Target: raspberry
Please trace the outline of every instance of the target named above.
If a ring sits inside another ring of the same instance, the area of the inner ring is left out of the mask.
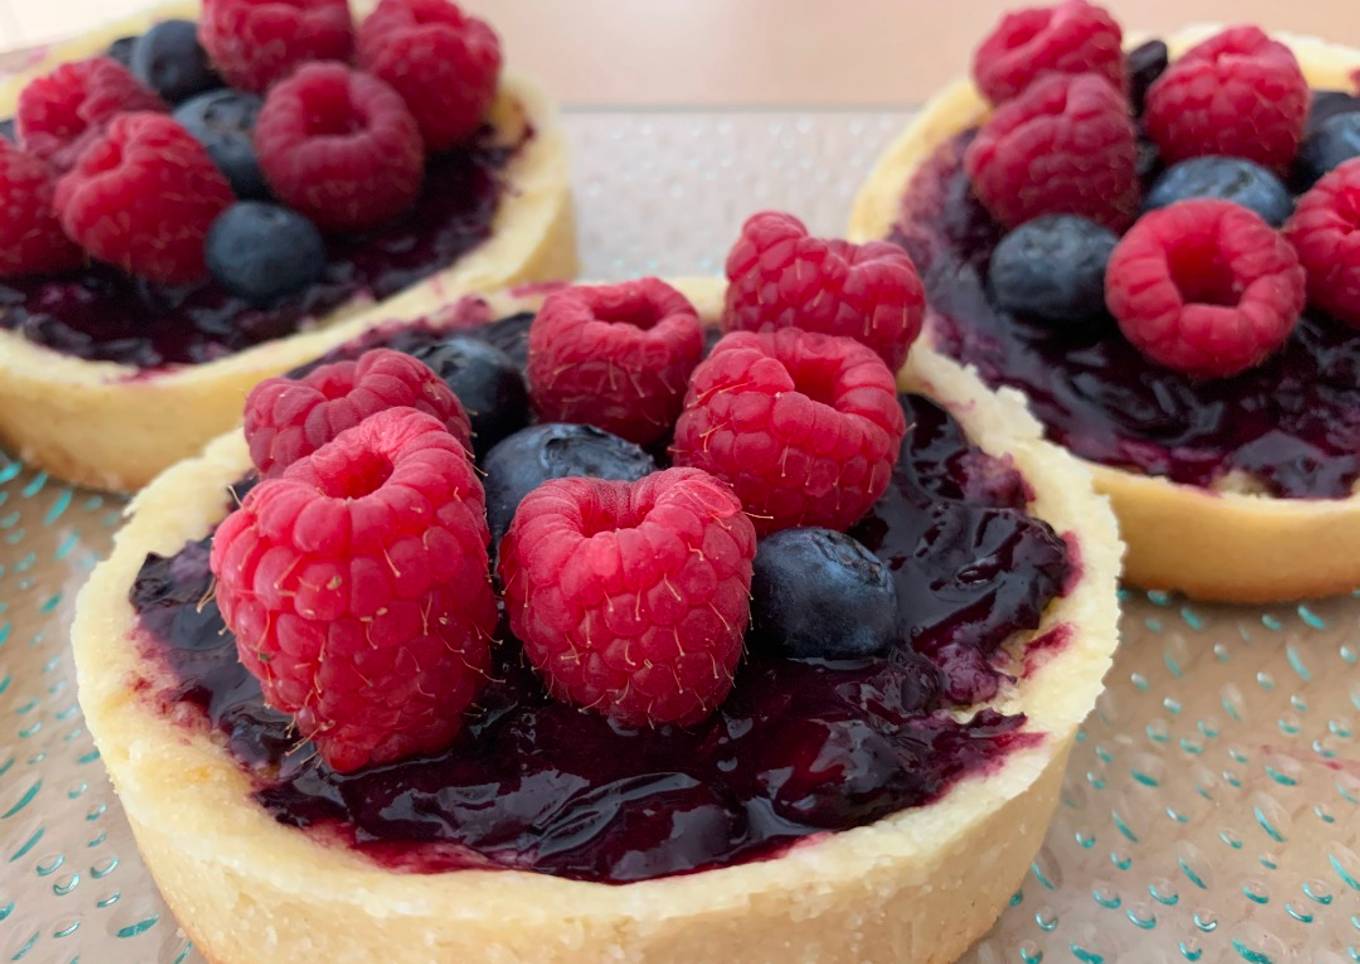
[[[399,95],[385,82],[335,63],[308,64],[270,90],[256,121],[254,139],[261,167],[275,195],[322,227],[337,230],[356,230],[379,223],[405,210],[419,193],[423,176],[424,152],[416,122]]]
[[[567,478],[547,482],[524,498],[501,545],[499,567],[510,626],[554,697],[630,725],[693,724],[710,714],[730,692],[750,614],[749,594],[756,543],[754,528],[729,488],[703,471],[680,468],[654,473],[632,483],[589,478]]]
[[[1107,11],[1082,0],[1068,0],[1054,6],[1023,9],[1006,15],[975,52],[972,71],[975,82],[985,97],[995,105],[1021,94],[1037,77],[1052,73],[1077,74],[1091,72],[1104,77],[1118,90],[1126,89],[1127,79],[1121,28]]]
[[[260,93],[305,62],[322,60],[349,61],[353,45],[353,29],[347,0],[204,0],[199,26],[199,40],[215,66],[232,88]]]
[[[51,168],[39,158],[0,139],[0,279],[59,271],[77,266],[84,259],[81,251],[65,235],[52,209],[55,176]]]
[[[86,147],[77,164],[58,181],[53,202],[65,232],[91,255],[146,279],[169,284],[195,282],[205,274],[204,241],[214,219],[234,201],[229,185],[203,146],[169,116],[152,113],[129,113],[113,118],[105,132]]]
[[[873,352],[853,340],[793,329],[765,333],[735,332],[724,337],[694,373],[675,435],[673,453],[676,464],[703,468],[731,484],[762,534],[794,526],[823,526],[843,531],[860,518],[886,490],[905,430],[892,373]]]
[[[1172,64],[1148,90],[1144,123],[1168,165],[1192,156],[1219,155],[1240,157],[1284,173],[1298,151],[1309,107],[1310,93],[1295,56],[1287,46],[1271,40],[1256,26],[1232,27],[1193,47]]]
[[[1197,199],[1179,202],[1144,215],[1115,247],[1106,274],[1106,303],[1129,341],[1154,362],[1193,376],[1218,377],[1232,375],[1259,364],[1286,341],[1304,305],[1304,272],[1288,242],[1252,211],[1231,202],[1215,199]]]
[[[291,466],[282,478],[262,481],[217,529],[210,554],[218,607],[236,639],[240,662],[260,680],[268,704],[295,715],[299,732],[312,739],[331,768],[342,772],[441,749],[452,741],[487,672],[497,609],[489,577],[483,494],[474,469],[461,446],[434,417],[404,407],[377,413]]]
[[[748,218],[726,261],[728,285],[723,321],[727,330],[765,331],[789,327],[854,338],[875,351],[894,372],[901,366],[923,325],[924,289],[912,261],[899,246],[882,241],[857,245],[843,240],[811,238],[802,222],[788,214],[763,211]]]
[[[1360,157],[1342,164],[1326,175],[1299,200],[1295,213],[1285,228],[1285,235],[1293,246],[1307,274],[1308,297],[1312,304],[1351,326],[1360,327]]]
[[[16,121],[20,142],[28,151],[48,161],[60,170],[70,169],[86,146],[101,133],[108,122],[118,114],[131,111],[163,111],[167,108],[155,93],[141,85],[126,67],[106,55],[65,63],[50,73],[29,82],[19,94]]]
[[[293,463],[313,453],[346,430],[361,423],[376,413],[390,408],[409,407],[432,415],[471,452],[471,423],[458,398],[434,372],[417,359],[401,352],[381,348],[367,351],[357,359],[319,366],[300,379],[277,377],[258,383],[247,398],[244,415],[244,431],[254,464],[265,478],[278,476]]]
[[[1118,232],[1135,218],[1139,201],[1136,136],[1126,99],[1102,77],[1093,74],[1069,75],[1055,74],[1036,81],[1022,95],[1001,105],[981,128],[965,153],[965,166],[977,196],[995,218],[1010,228],[1041,215],[1061,213],[1083,215]]]
[[[545,420],[590,424],[643,445],[667,435],[680,412],[688,379],[703,353],[703,333],[696,311],[683,295],[657,278],[642,279],[606,286],[574,286],[556,291],[546,299],[530,327],[527,373],[534,405]]]
[[[359,27],[358,46],[359,63],[369,72],[390,84],[403,98],[416,119],[428,150],[446,150],[475,133],[494,100],[502,58],[497,34],[482,20],[467,16],[448,0],[383,0]]]

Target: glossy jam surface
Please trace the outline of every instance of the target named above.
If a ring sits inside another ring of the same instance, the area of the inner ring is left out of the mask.
[[[1064,539],[1025,511],[1028,491],[1018,471],[970,446],[958,423],[921,396],[901,396],[910,429],[890,490],[854,533],[892,566],[904,626],[898,646],[882,658],[833,663],[751,655],[740,670],[734,691],[719,712],[696,728],[626,729],[549,700],[510,637],[500,646],[496,670],[456,743],[447,752],[341,776],[330,770],[291,728],[289,718],[264,706],[258,684],[242,667],[209,591],[208,540],[191,543],[173,557],[148,556],[131,592],[148,658],[161,665],[149,688],[166,714],[210,725],[256,782],[256,800],[281,822],[339,838],[392,868],[425,873],[467,867],[520,868],[583,880],[620,883],[776,856],[802,837],[860,826],[904,808],[930,803],[962,776],[987,770],[1008,750],[1043,738],[1023,730],[1024,718],[984,709],[959,723],[952,712],[991,697],[1006,677],[1023,669],[1023,654],[1000,651],[1013,632],[1036,627],[1044,607],[1068,585],[1078,564]],[[512,316],[482,330],[513,353],[522,338],[526,316]],[[387,335],[387,343],[407,348],[438,334],[418,326]]]
[[[904,197],[899,225],[890,237],[908,250],[922,273],[932,307],[930,322],[937,344],[948,353],[974,365],[990,385],[1011,385],[1025,392],[1049,436],[1085,459],[1210,488],[1230,473],[1243,473],[1272,496],[1335,499],[1348,496],[1360,474],[1360,338],[1356,331],[1317,313],[1305,315],[1284,349],[1259,368],[1228,379],[1199,382],[1146,361],[1122,336],[1112,320],[1073,332],[1056,331],[1035,320],[1011,315],[996,308],[988,298],[986,272],[991,253],[1003,233],[972,195],[960,162],[969,134],[945,143],[914,177]]]
[[[487,238],[503,191],[503,170],[514,152],[510,148],[474,145],[429,158],[425,187],[410,211],[392,224],[364,234],[328,239],[328,263],[321,281],[267,308],[253,307],[210,281],[188,287],[168,287],[133,278],[101,264],[64,275],[0,282],[0,327],[17,331],[32,342],[82,359],[117,362],[142,369],[207,362],[293,332],[357,297],[383,299],[446,266]]]

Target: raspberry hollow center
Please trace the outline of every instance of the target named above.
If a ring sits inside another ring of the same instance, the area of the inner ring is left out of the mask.
[[[797,365],[789,366],[789,373],[794,382],[795,390],[814,401],[836,409],[840,394],[840,367],[839,362],[816,359],[812,359]]]
[[[394,467],[392,462],[386,455],[371,451],[363,451],[355,456],[346,473],[324,479],[322,485],[324,493],[334,498],[354,500],[371,495],[383,486],[393,473]]]
[[[1198,304],[1234,308],[1238,306],[1242,295],[1241,285],[1218,246],[1211,238],[1184,238],[1181,243],[1171,246],[1167,252],[1167,261],[1171,278],[1185,304]]]

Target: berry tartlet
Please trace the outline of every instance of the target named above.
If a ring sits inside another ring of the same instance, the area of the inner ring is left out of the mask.
[[[1110,496],[1128,546],[1125,575],[1139,585],[1227,601],[1282,600],[1345,592],[1360,584],[1360,224],[1360,51],[1304,37],[1268,36],[1254,27],[1195,26],[1167,39],[1123,47],[1120,28],[1102,9],[1082,0],[1008,14],[976,51],[972,75],[941,92],[880,159],[856,198],[849,231],[852,240],[885,239],[902,246],[919,265],[930,305],[924,328],[930,345],[976,369],[986,384],[1021,389],[1048,436],[1091,465],[1098,489]]]
[[[534,86],[501,70],[501,46],[492,29],[445,0],[381,0],[351,12],[343,0],[208,0],[154,10],[50,49],[40,63],[0,84],[0,116],[14,119],[0,139],[0,420],[0,441],[10,452],[64,478],[97,487],[134,490],[235,423],[249,388],[358,334],[403,297],[422,298],[572,276],[576,267],[564,144],[553,107]]]
[[[243,426],[165,473],[135,497],[128,522],[81,596],[73,635],[82,706],[148,865],[194,944],[212,960],[561,961],[952,961],[992,925],[1042,841],[1077,726],[1093,706],[1116,642],[1118,539],[1113,515],[1077,459],[1046,442],[1014,392],[992,393],[957,363],[917,345],[920,283],[899,249],[809,239],[793,218],[762,214],[749,223],[729,262],[735,280],[640,281],[425,305],[419,320],[393,321],[251,392]],[[906,360],[896,380],[883,356]]]

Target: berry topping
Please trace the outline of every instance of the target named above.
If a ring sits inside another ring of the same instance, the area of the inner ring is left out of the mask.
[[[157,23],[134,43],[129,67],[138,80],[170,103],[176,103],[201,92],[220,86],[221,82],[212,69],[205,52],[198,41],[196,23],[186,20],[173,19]]]
[[[217,606],[236,639],[240,661],[259,680],[269,705],[294,715],[299,732],[310,738],[334,771],[346,772],[446,747],[460,730],[463,714],[486,678],[497,611],[489,576],[482,491],[474,469],[461,446],[434,417],[409,409],[393,409],[370,417],[292,466],[283,478],[263,481],[215,531],[211,556]]]
[[[1360,327],[1360,157],[1342,164],[1324,177],[1299,200],[1298,207],[1285,232],[1306,271],[1308,296],[1311,303],[1351,326]]]
[[[469,415],[474,445],[479,459],[501,440],[525,427],[530,418],[528,389],[520,369],[506,353],[482,338],[465,335],[454,335],[438,341],[425,344],[409,352],[433,370],[458,397]]]
[[[654,277],[610,285],[572,286],[554,292],[546,298],[532,324],[529,335],[527,376],[535,407],[545,420],[588,423],[642,445],[667,436],[681,409],[688,378],[701,357],[703,346],[701,324],[693,307],[681,293]]]
[[[756,544],[754,529],[730,489],[703,471],[681,468],[655,473],[633,483],[581,478],[553,480],[525,497],[501,546],[499,567],[510,626],[554,697],[628,725],[693,724],[710,714],[730,692],[749,616],[749,595]]]
[[[1125,97],[1099,75],[1052,75],[1035,82],[1022,95],[1001,105],[980,129],[965,153],[965,166],[977,196],[996,219],[1011,228],[1043,214],[1066,213],[1082,215],[1118,231],[1132,222],[1138,209],[1139,186],[1136,171],[1136,135]]]
[[[855,341],[792,328],[768,333],[735,332],[726,336],[693,374],[683,413],[676,427],[673,451],[676,464],[701,467],[731,484],[761,533],[797,526],[822,526],[843,530],[859,519],[886,490],[906,425],[896,398],[894,375],[874,353]]]
[[[139,38],[136,34],[117,38],[106,48],[105,55],[111,58],[131,70],[133,52]]]
[[[1200,377],[1227,377],[1255,366],[1283,345],[1298,320],[1304,304],[1304,273],[1290,244],[1255,213],[1239,205],[1216,199],[1188,200],[1145,214],[1117,244],[1105,275],[1107,304],[1129,341],[1151,360],[1172,369]]]
[[[140,84],[128,69],[110,57],[102,56],[62,64],[50,73],[30,81],[19,94],[16,121],[20,141],[26,149],[64,171],[73,166],[83,149],[100,134],[113,117],[123,112],[164,110],[164,105],[157,95]]]
[[[15,122],[13,118],[0,119],[0,141],[5,141],[12,145],[17,145],[18,141]]]
[[[255,125],[254,139],[261,167],[276,196],[326,229],[355,230],[375,225],[404,211],[419,193],[423,175],[424,151],[415,121],[399,95],[384,82],[334,62],[305,65],[269,91]]]
[[[723,323],[727,330],[769,331],[789,327],[854,338],[875,351],[894,372],[900,368],[921,329],[925,302],[923,287],[912,261],[899,246],[880,241],[857,245],[844,240],[811,238],[802,222],[789,214],[763,211],[748,218],[726,261],[728,285]]]
[[[269,195],[253,143],[252,132],[263,101],[256,95],[223,88],[198,95],[178,106],[173,115],[207,150],[212,159],[227,178],[238,198],[264,198]]]
[[[483,20],[468,16],[447,0],[382,0],[358,29],[358,60],[365,69],[390,84],[404,98],[416,120],[427,147],[433,151],[448,149],[477,131],[494,99],[501,62],[499,39]]]
[[[1150,87],[1167,69],[1169,62],[1168,47],[1163,41],[1153,39],[1142,44],[1128,52],[1126,60],[1129,77],[1129,92],[1131,103],[1136,113],[1141,113],[1144,107],[1147,92]]]
[[[1222,199],[1247,207],[1275,227],[1281,226],[1293,211],[1293,198],[1288,189],[1275,174],[1256,163],[1237,157],[1203,156],[1184,160],[1168,168],[1155,182],[1144,199],[1144,209],[1160,208],[1182,200],[1205,197]]]
[[[351,361],[342,361],[318,367],[299,380],[280,376],[261,382],[250,393],[245,404],[244,431],[253,462],[265,478],[278,476],[294,462],[313,453],[345,431],[377,413],[395,407],[413,408],[434,416],[446,430],[471,451],[469,419],[457,397],[428,367],[406,354],[388,349],[374,349]]]
[[[1087,219],[1072,215],[1048,215],[1025,223],[1007,234],[997,246],[990,261],[988,279],[993,298],[1000,307],[1012,313],[1036,317],[1058,325],[1078,323],[1105,316],[1104,289],[1106,265],[1118,239],[1111,231]]]
[[[897,639],[897,597],[891,573],[881,560],[850,536],[825,528],[794,528],[775,533],[760,542],[753,566],[751,647],[791,657],[836,659],[865,657],[885,652]]]
[[[1200,43],[1179,57],[1148,90],[1144,124],[1169,163],[1204,154],[1242,157],[1277,171],[1284,171],[1293,160],[1301,138],[1309,105],[1309,89],[1293,53],[1285,45],[1271,40],[1255,26],[1232,27]]]
[[[635,481],[655,471],[657,467],[652,457],[637,445],[589,425],[569,424],[544,424],[518,431],[494,446],[482,461],[488,517],[494,543],[499,543],[524,497],[548,480],[577,476],[619,481]]]
[[[42,160],[0,139],[0,279],[59,271],[77,266],[84,259],[80,249],[66,237],[52,209],[55,176],[53,170]]]
[[[1067,0],[1054,6],[1023,9],[1006,15],[975,52],[972,71],[975,82],[986,98],[996,105],[1019,95],[1039,77],[1054,73],[1073,74],[1094,73],[1104,77],[1119,90],[1125,87],[1125,68],[1120,27],[1108,12],[1083,0]]]
[[[229,185],[200,143],[168,116],[155,113],[127,113],[113,118],[105,132],[90,143],[75,166],[57,183],[54,204],[65,232],[91,255],[146,279],[172,284],[196,281],[205,274],[204,241],[214,220],[233,200]]]
[[[1360,112],[1343,112],[1329,117],[1308,134],[1300,148],[1295,167],[1296,176],[1304,187],[1310,187],[1321,177],[1344,162],[1360,155]]]
[[[353,31],[347,0],[204,0],[198,35],[213,64],[232,87],[248,91],[261,92],[305,62],[325,60],[349,61],[353,45]]]
[[[326,266],[326,248],[320,232],[310,221],[290,209],[259,201],[242,201],[230,207],[214,221],[206,240],[206,263],[213,277],[229,291],[254,304],[267,305],[304,288],[321,278]]]

